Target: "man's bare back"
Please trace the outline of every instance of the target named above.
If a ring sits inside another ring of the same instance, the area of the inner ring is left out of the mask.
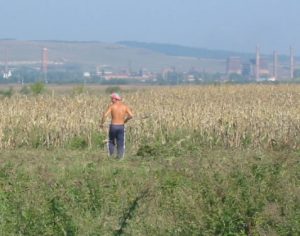
[[[110,114],[111,116],[111,124],[116,125],[123,125],[129,120],[133,117],[133,114],[129,107],[120,101],[114,101],[113,104],[111,104],[107,110],[103,115],[101,123],[102,127],[106,119]]]
[[[133,115],[129,108],[124,104],[120,101],[114,103],[110,106],[111,120],[111,124],[118,125],[122,125],[128,121],[128,118],[133,116]]]

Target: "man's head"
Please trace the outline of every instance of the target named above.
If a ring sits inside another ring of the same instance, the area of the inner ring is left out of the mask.
[[[114,101],[121,101],[122,99],[120,95],[119,94],[114,92],[114,93],[111,94],[111,100]]]

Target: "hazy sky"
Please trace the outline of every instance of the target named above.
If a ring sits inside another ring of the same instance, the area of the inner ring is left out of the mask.
[[[0,0],[0,38],[11,38],[23,40],[33,39],[38,40],[67,40],[113,42],[125,40],[148,42],[168,43],[212,49],[220,49],[249,52],[253,52],[258,43],[262,51],[269,53],[276,49],[281,53],[288,53],[291,44],[298,55],[300,51],[300,0]]]

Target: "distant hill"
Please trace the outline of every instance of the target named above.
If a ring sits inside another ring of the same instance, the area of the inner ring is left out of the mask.
[[[162,53],[166,55],[173,56],[193,57],[205,59],[210,59],[225,60],[229,57],[233,56],[240,57],[243,61],[248,61],[255,58],[255,51],[252,53],[237,52],[233,51],[219,50],[215,50],[202,48],[190,47],[179,45],[171,44],[155,43],[151,43],[132,41],[119,41],[118,44],[133,48],[137,48],[146,49],[156,52]],[[286,63],[289,59],[289,55],[279,55],[279,59]],[[264,54],[263,57],[271,61],[273,56]],[[296,58],[299,59],[299,57]]]
[[[116,69],[137,71],[141,69],[158,72],[165,68],[174,68],[178,71],[186,71],[193,69],[210,73],[224,73],[226,69],[226,59],[230,56],[239,56],[245,61],[255,58],[255,54],[247,53],[233,52],[221,50],[213,50],[189,47],[170,44],[148,43],[128,41],[123,41],[115,43],[108,43],[93,41],[25,41],[9,39],[2,39],[0,42],[0,67],[3,67],[6,62],[12,67],[20,65],[27,66],[34,63],[39,64],[41,63],[42,48],[47,47],[49,62],[55,63],[74,64],[78,65],[84,70],[95,71],[97,66],[102,65],[109,66]],[[288,56],[281,56],[279,61],[288,63]],[[272,62],[272,55],[264,55],[264,57],[268,57],[269,61]]]
[[[17,65],[23,63],[40,63],[43,48],[47,47],[49,61],[55,62],[70,63],[78,64],[87,70],[93,70],[98,65],[107,65],[116,68],[138,70],[142,68],[154,71],[160,71],[164,68],[169,67],[173,67],[180,71],[186,71],[192,68],[209,72],[225,72],[225,62],[223,58],[222,59],[211,56],[210,58],[203,58],[192,56],[192,49],[189,55],[181,53],[174,54],[161,52],[150,48],[135,47],[119,43],[88,42],[72,41],[24,41],[18,40],[4,39],[0,41],[0,65],[4,65],[5,61],[12,65]]]
[[[230,51],[220,50],[212,50],[200,48],[190,47],[178,45],[171,44],[151,43],[140,42],[132,41],[121,41],[116,43],[129,47],[134,48],[142,48],[151,50],[157,52],[172,56],[178,56],[193,57],[200,58],[219,59],[224,60],[231,56],[236,56],[240,57],[244,59],[249,59],[254,57],[256,55],[253,53],[243,53]]]

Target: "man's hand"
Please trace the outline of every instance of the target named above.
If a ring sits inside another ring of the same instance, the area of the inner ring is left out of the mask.
[[[126,124],[129,120],[133,118],[134,117],[130,115],[126,117],[124,121],[124,124]]]
[[[100,122],[100,128],[103,129],[104,129],[104,124],[106,119],[106,115],[104,114],[102,117],[101,121]]]

